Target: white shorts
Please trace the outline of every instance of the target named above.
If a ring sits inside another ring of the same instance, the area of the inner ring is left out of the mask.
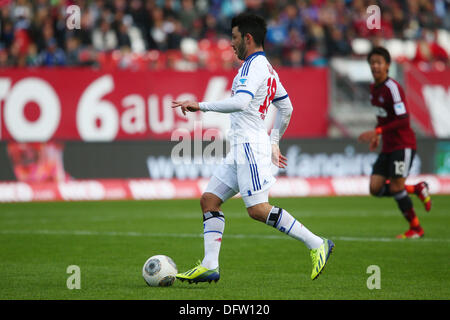
[[[259,203],[268,202],[268,195],[270,187],[274,184],[276,180],[272,172],[276,168],[271,161],[271,144],[253,144],[246,143],[240,144],[232,145],[230,151],[219,167],[215,171],[205,191],[210,192],[216,195],[224,201],[235,195],[239,191],[247,207],[250,207]]]

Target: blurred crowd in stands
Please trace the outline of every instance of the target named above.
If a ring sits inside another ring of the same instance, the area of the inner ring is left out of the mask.
[[[450,0],[386,0],[380,1],[358,0],[265,0],[78,0],[0,0],[0,67],[72,66],[88,66],[109,69],[154,70],[170,68],[178,70],[217,69],[228,69],[238,66],[239,62],[230,47],[231,20],[233,16],[245,11],[259,14],[266,19],[268,26],[265,48],[267,54],[274,65],[295,67],[310,66],[326,66],[332,57],[352,57],[361,53],[354,50],[353,39],[367,39],[373,44],[380,44],[389,39],[415,41],[415,53],[405,59],[418,64],[440,62],[448,67],[450,45],[444,46],[437,41],[438,30],[448,37],[443,41],[450,41]],[[367,6],[377,4],[381,10],[381,29],[368,29],[366,23],[368,17]],[[66,23],[71,13],[66,10],[71,4],[80,7],[80,29],[69,30]]]

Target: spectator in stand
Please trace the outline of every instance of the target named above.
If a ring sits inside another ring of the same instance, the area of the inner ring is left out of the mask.
[[[150,30],[150,36],[154,42],[157,50],[165,51],[168,49],[167,40],[169,31],[173,31],[174,27],[173,22],[166,22],[164,19],[163,10],[157,6],[152,12],[152,18],[153,24]]]
[[[77,66],[81,64],[80,59],[80,50],[81,52],[80,45],[80,41],[77,37],[73,36],[69,36],[66,41],[66,65],[69,66]]]
[[[121,22],[118,27],[117,34],[118,47],[120,48],[125,47],[131,48],[131,42],[130,37],[128,31],[128,27],[125,23]]]
[[[356,37],[363,38],[368,38],[370,35],[370,31],[367,27],[367,26],[366,22],[368,17],[367,16],[366,7],[363,1],[361,0],[356,0],[352,2],[351,19],[351,27],[354,29]]]
[[[169,30],[168,29],[167,42],[167,46],[168,50],[179,50],[181,41],[183,39],[184,31],[183,27],[180,21],[175,19],[173,17],[169,18],[169,20],[172,24]]]
[[[436,2],[438,10],[436,11],[439,12],[439,16],[441,19],[442,23],[442,27],[447,30],[450,30],[450,9],[449,11],[450,3],[449,5],[447,1],[447,9],[444,0],[437,0]]]
[[[284,9],[281,14],[281,19],[282,23],[286,26],[287,30],[290,31],[293,29],[297,30],[298,32],[302,32],[303,28],[303,23],[300,13],[299,15],[299,11],[295,5],[289,4]]]
[[[185,34],[188,33],[190,37],[191,37],[195,39],[200,40],[203,38],[204,30],[204,21],[200,18],[196,18],[198,19],[195,19],[192,26],[189,30],[189,32],[185,31],[187,30],[183,30],[184,35]]]
[[[448,55],[444,48],[439,45],[436,40],[436,34],[431,30],[425,29],[422,37],[417,44],[415,56],[412,61],[416,66],[423,70],[436,69],[441,69],[449,66],[449,60]]]
[[[35,67],[40,65],[38,50],[38,49],[35,43],[31,43],[29,47],[28,48],[28,52],[26,58],[26,65],[30,67]]]
[[[374,44],[392,38],[417,41],[419,45],[414,63],[448,63],[448,46],[438,46],[436,41],[427,44],[423,30],[450,29],[450,4],[448,0],[395,0],[377,1],[382,13],[381,30],[369,30],[366,25],[368,5],[374,2],[367,0],[169,0],[15,0],[0,7],[0,41],[2,65],[19,66],[36,65],[36,57],[47,51],[50,38],[56,40],[57,48],[64,48],[68,65],[97,65],[105,57],[103,53],[127,47],[133,53],[144,54],[143,51],[159,50],[158,68],[165,64],[167,50],[180,50],[181,38],[208,39],[211,43],[210,50],[214,50],[219,40],[230,37],[230,18],[244,11],[262,15],[269,23],[266,44],[266,55],[281,65],[323,65],[336,56],[352,56],[351,43],[356,37],[369,39]],[[69,31],[66,27],[66,7],[73,3],[81,7],[81,29]],[[74,35],[79,41],[79,59],[74,59],[74,52],[69,52],[69,40]],[[203,68],[201,58],[197,66]],[[170,60],[179,59],[173,54]],[[123,66],[133,66],[124,62]],[[203,67],[214,67],[208,64]]]
[[[267,29],[266,40],[269,46],[274,47],[282,47],[285,41],[288,36],[289,31],[286,23],[284,23],[280,15],[276,14],[268,23]]]
[[[37,36],[36,43],[39,51],[45,50],[46,47],[49,40],[55,38],[54,28],[53,27],[53,23],[51,19],[45,19],[42,25],[37,25],[36,24],[35,29],[39,31],[35,32],[37,33],[36,38]]]
[[[302,10],[302,14],[304,18],[307,18],[313,21],[318,21],[319,19],[320,4],[321,0],[311,0],[309,5],[307,1],[301,1]]]
[[[33,14],[33,9],[30,2],[27,0],[17,0],[13,2],[12,11],[12,16],[20,22],[22,19],[27,20],[31,19],[31,18]]]
[[[326,55],[328,59],[334,56],[347,56],[352,53],[352,49],[350,44],[348,40],[345,36],[343,31],[339,28],[331,28],[331,30],[326,28],[326,39],[327,53]]]
[[[199,17],[196,10],[195,11],[194,1],[192,0],[181,0],[181,9],[179,13],[179,18],[183,27],[188,34],[190,29],[191,31],[193,27],[195,22]]]
[[[307,31],[305,37],[305,47],[304,60],[306,63],[306,65],[313,66],[322,66],[326,64],[326,60],[325,56],[326,52],[325,35],[324,29],[321,24],[317,21],[308,17],[305,20],[305,26],[307,26]]]
[[[8,54],[8,50],[4,47],[0,46],[0,68],[5,68],[10,66],[9,56]]]
[[[407,20],[405,16],[405,14],[402,8],[398,5],[394,5],[392,14],[392,25],[394,36],[394,37],[402,39],[404,38],[404,30],[406,29],[408,21]]]
[[[434,9],[434,1],[422,1],[424,0],[418,2],[420,2],[420,8],[419,21],[421,26],[426,29],[436,29],[439,25],[440,24],[439,17],[435,14]]]
[[[381,33],[381,36],[385,39],[390,39],[394,36],[394,32],[392,22],[393,18],[392,13],[390,9],[386,9],[382,12],[381,19],[380,30],[375,31],[375,33]]]
[[[292,28],[289,32],[288,38],[286,40],[284,44],[284,48],[288,50],[300,50],[302,51],[304,49],[305,43],[304,39],[301,33],[298,29],[294,28]]]
[[[116,49],[118,45],[118,41],[116,33],[111,28],[110,22],[106,19],[102,19],[98,28],[95,28],[92,35],[93,46],[96,50],[101,51],[110,51]]]
[[[179,20],[179,15],[176,8],[175,1],[171,0],[165,0],[163,5],[163,9],[164,17],[168,18],[172,18],[178,20]]]
[[[59,47],[58,47],[56,39],[52,38],[48,40],[46,49],[39,54],[39,60],[41,65],[50,67],[55,66],[64,66],[66,63],[66,58],[64,50]]]
[[[11,20],[8,19],[3,22],[1,30],[0,38],[0,42],[2,43],[5,48],[9,48],[12,44],[14,40],[14,28],[13,24]]]
[[[299,49],[293,49],[289,51],[289,59],[288,66],[293,67],[301,67],[305,65],[305,63],[302,51]]]
[[[202,38],[205,38],[210,40],[214,40],[218,38],[219,36],[219,31],[220,33],[218,22],[216,18],[213,14],[209,13],[205,16],[204,22],[204,28],[202,34]]]

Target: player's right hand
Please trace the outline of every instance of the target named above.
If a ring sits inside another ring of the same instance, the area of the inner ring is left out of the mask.
[[[183,115],[186,115],[186,112],[195,112],[200,110],[198,102],[194,101],[172,101],[172,108],[182,107],[181,108]]]

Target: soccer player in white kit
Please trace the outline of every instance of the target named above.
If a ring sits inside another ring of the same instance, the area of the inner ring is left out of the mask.
[[[177,274],[177,278],[192,283],[218,281],[220,277],[219,268],[219,254],[225,223],[225,216],[221,210],[221,204],[239,192],[246,206],[249,216],[254,219],[263,222],[296,239],[301,241],[309,248],[313,266],[311,280],[317,278],[324,267],[334,246],[332,241],[315,235],[297,220],[285,209],[269,204],[269,188],[276,182],[271,169],[272,163],[280,168],[285,168],[287,159],[280,153],[278,144],[289,123],[293,108],[287,92],[281,83],[277,74],[265,56],[263,48],[266,31],[266,24],[263,18],[252,14],[242,13],[232,19],[232,37],[231,44],[238,58],[244,61],[233,81],[231,97],[217,102],[173,101],[172,108],[181,107],[183,113],[200,111],[211,112],[230,113],[231,127],[229,136],[230,150],[223,162],[215,171],[202,196],[200,202],[203,213],[204,233],[204,258],[197,266],[183,273]],[[270,136],[268,135],[264,121],[268,108],[271,103],[278,109]]]

